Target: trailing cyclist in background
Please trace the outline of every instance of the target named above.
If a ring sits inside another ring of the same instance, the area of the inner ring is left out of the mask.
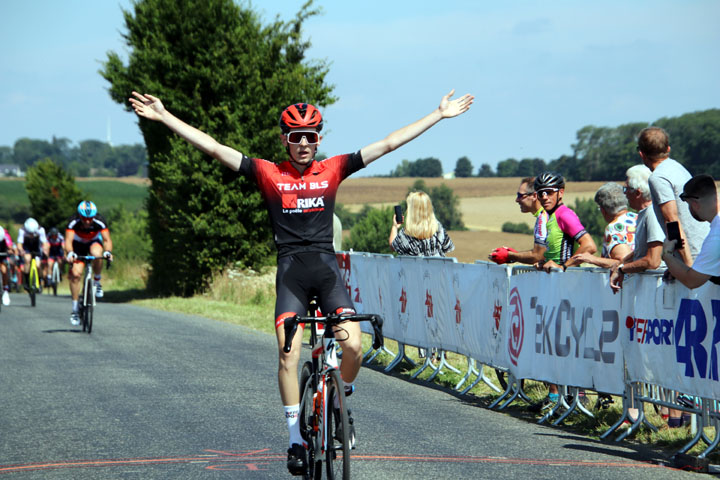
[[[64,258],[64,236],[54,227],[49,230],[47,237],[49,245],[49,250],[46,275],[45,281],[46,287],[52,287],[55,293],[60,280]]]
[[[31,217],[26,220],[23,226],[19,229],[17,241],[17,250],[23,264],[23,285],[26,290],[30,291],[31,289],[40,287],[39,282],[39,277],[33,280],[37,285],[31,285],[29,276],[32,258],[41,258],[46,257],[49,252],[49,244],[46,236],[45,229],[38,224],[37,220]],[[40,269],[40,263],[36,267]]]
[[[0,226],[0,254],[3,254],[0,260],[0,273],[2,276],[2,305],[8,306],[10,303],[9,288],[10,290],[10,261],[15,252],[14,246],[9,232]]]
[[[290,433],[287,466],[292,475],[302,475],[306,472],[307,462],[299,425],[300,403],[298,372],[302,335],[296,336],[289,352],[283,352],[285,339],[284,322],[298,314],[305,314],[311,295],[319,295],[321,311],[327,313],[354,312],[353,304],[342,281],[333,247],[333,213],[337,189],[343,180],[375,160],[414,139],[443,119],[458,116],[470,108],[474,98],[468,94],[451,101],[454,90],[442,98],[439,106],[423,118],[354,153],[333,156],[321,161],[314,160],[322,138],[323,116],[312,104],[298,103],[287,107],[281,114],[279,139],[286,149],[289,159],[281,163],[249,157],[230,147],[220,144],[213,138],[172,115],[155,96],[133,92],[134,98],[128,99],[138,116],[162,123],[175,133],[206,154],[216,159],[233,171],[255,181],[266,203],[278,252],[275,322],[279,356],[278,379],[280,394],[284,407],[284,415]],[[343,334],[338,340],[343,350],[340,369],[346,392],[350,393],[362,362],[361,333],[358,323],[348,322],[342,324]]]
[[[76,326],[80,324],[78,301],[84,264],[80,262],[74,263],[78,256],[92,255],[97,258],[93,261],[93,268],[95,288],[95,296],[100,299],[103,295],[101,283],[101,276],[104,258],[112,262],[112,242],[107,223],[103,217],[97,213],[97,206],[92,201],[81,201],[77,208],[77,213],[70,218],[66,229],[65,240],[65,248],[67,261],[72,265],[69,270],[68,277],[72,300],[71,324]]]

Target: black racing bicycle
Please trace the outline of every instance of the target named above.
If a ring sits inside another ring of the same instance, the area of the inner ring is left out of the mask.
[[[83,332],[91,333],[93,324],[94,307],[96,303],[95,288],[93,280],[93,275],[92,262],[99,257],[91,256],[77,256],[77,261],[81,261],[85,264],[84,269],[82,290],[79,299],[79,311],[81,324]],[[106,259],[106,270],[110,268],[111,263],[110,259]]]
[[[321,480],[324,460],[326,469],[326,479],[350,479],[350,450],[355,447],[354,430],[350,423],[346,402],[344,385],[340,375],[338,363],[338,347],[337,340],[342,340],[343,330],[342,323],[350,321],[354,322],[369,321],[373,328],[373,349],[380,349],[384,342],[382,331],[383,319],[379,315],[365,314],[316,316],[317,308],[311,301],[310,316],[296,316],[285,321],[285,340],[284,351],[288,353],[299,324],[310,325],[310,346],[313,358],[303,364],[300,377],[300,428],[303,439],[307,445],[307,470],[304,478]],[[325,326],[324,333],[319,335],[317,325]]]

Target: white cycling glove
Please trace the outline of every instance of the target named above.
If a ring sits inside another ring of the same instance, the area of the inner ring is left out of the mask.
[[[106,259],[110,259],[112,257],[112,253],[109,251],[104,251],[103,256]]]
[[[66,258],[69,263],[72,263],[76,261],[78,256],[77,255],[75,252],[71,251],[70,253],[69,251],[66,257]]]

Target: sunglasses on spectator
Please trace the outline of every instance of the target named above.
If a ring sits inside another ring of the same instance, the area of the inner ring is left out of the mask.
[[[530,195],[532,195],[532,192],[523,193],[519,192],[517,192],[516,195],[516,199],[522,199]]]
[[[300,144],[304,138],[308,144],[317,144],[319,140],[319,134],[315,131],[292,131],[287,134],[288,143],[295,144]]]
[[[679,197],[682,201],[687,202],[689,198],[690,199],[699,199],[699,197],[691,195],[688,195],[684,193],[680,193]]]
[[[632,191],[637,191],[637,189],[626,186],[623,186],[623,193],[625,194]]]
[[[538,190],[537,193],[538,197],[542,197],[549,196],[554,193],[559,191],[559,189],[557,188],[548,188],[550,189],[546,189]]]

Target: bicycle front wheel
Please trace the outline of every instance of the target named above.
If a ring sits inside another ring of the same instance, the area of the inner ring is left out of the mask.
[[[316,415],[316,409],[314,393],[312,386],[312,366],[311,362],[305,362],[301,371],[299,387],[301,395],[300,406],[300,427],[302,438],[308,444],[307,451],[308,455],[307,462],[308,467],[307,478],[315,480],[320,480],[322,476],[322,465],[320,460],[321,456],[319,451],[319,447],[322,443],[319,437],[318,418]]]
[[[341,479],[350,479],[350,426],[348,417],[344,387],[338,370],[331,370],[327,375],[327,383],[325,387],[327,392],[327,408],[326,431],[327,438],[326,457],[327,476],[328,480]]]
[[[92,305],[88,305],[83,308],[84,323],[87,333],[90,334],[92,330],[93,320],[93,311],[94,309]]]
[[[36,294],[38,290],[37,286],[38,280],[38,274],[34,259],[33,259],[31,264],[29,273],[28,278],[28,290],[32,307],[36,307]]]

